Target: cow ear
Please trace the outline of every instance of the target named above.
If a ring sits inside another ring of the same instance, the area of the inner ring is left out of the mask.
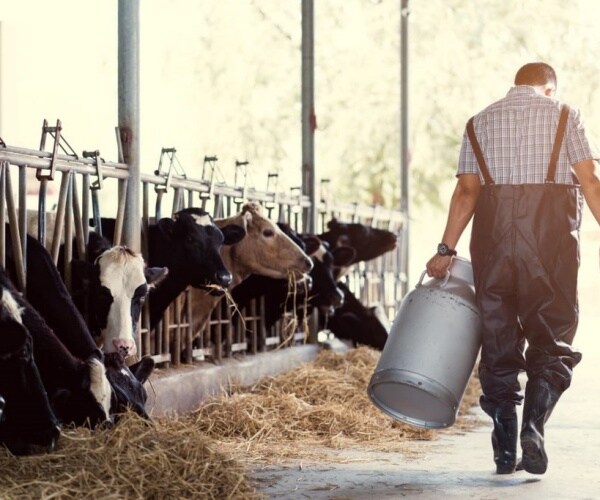
[[[328,220],[327,227],[328,229],[332,229],[335,227],[339,226],[340,224],[336,218],[332,218],[329,222]]]
[[[322,243],[320,239],[315,236],[310,235],[306,236],[303,236],[302,239],[306,247],[305,252],[309,257],[316,253],[319,249]]]
[[[88,246],[87,244],[88,252],[90,257],[89,261],[93,262],[103,253],[108,250],[112,247],[111,243],[104,237],[93,231],[89,233]]]
[[[232,245],[237,243],[242,240],[246,236],[246,232],[244,228],[238,225],[234,224],[230,224],[220,228],[224,236],[224,245]]]
[[[347,266],[353,263],[353,261],[356,256],[356,251],[353,247],[345,246],[339,246],[331,251],[333,255],[334,259],[334,266]]]
[[[168,274],[168,267],[149,267],[144,270],[146,281],[150,288],[154,288],[160,284],[164,280]]]
[[[150,356],[145,356],[138,362],[134,364],[129,367],[131,371],[139,382],[143,384],[147,381],[155,366],[154,360]]]

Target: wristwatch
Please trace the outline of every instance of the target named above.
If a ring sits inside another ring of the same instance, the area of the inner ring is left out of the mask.
[[[453,256],[457,255],[457,254],[456,250],[449,248],[449,246],[448,245],[444,243],[440,243],[437,248],[437,251],[438,255],[443,256]]]

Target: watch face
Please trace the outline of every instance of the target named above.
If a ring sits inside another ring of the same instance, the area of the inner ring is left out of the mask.
[[[446,255],[447,255],[448,249],[447,245],[446,245],[442,243],[438,245],[438,253],[443,256]]]

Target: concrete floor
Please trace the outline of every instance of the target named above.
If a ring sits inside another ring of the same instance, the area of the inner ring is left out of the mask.
[[[597,401],[598,389],[598,368],[600,364],[600,349],[594,343],[600,324],[600,315],[588,318],[579,331],[581,342],[579,348],[585,356],[576,370],[572,386],[562,397],[547,425],[547,450],[549,458],[549,469],[545,475],[539,477],[522,471],[509,476],[499,476],[495,474],[490,441],[491,424],[486,424],[464,435],[443,434],[437,441],[416,444],[423,454],[415,458],[393,453],[363,453],[340,451],[341,456],[361,460],[346,464],[320,462],[312,464],[300,459],[290,462],[284,467],[266,467],[255,471],[261,490],[271,499],[359,499],[418,498],[427,499],[450,498],[503,499],[600,499],[600,406]],[[483,419],[487,418],[480,409],[475,410]]]
[[[440,432],[441,436],[437,441],[416,443],[419,452],[417,457],[393,453],[370,453],[345,450],[337,451],[344,458],[353,459],[348,463],[310,462],[299,457],[283,466],[259,466],[253,473],[259,488],[270,499],[369,499],[410,498],[431,499],[448,498],[503,499],[600,499],[600,405],[598,401],[598,369],[600,365],[600,277],[597,252],[599,237],[594,232],[593,253],[582,261],[580,276],[581,321],[574,345],[583,353],[583,360],[576,369],[572,386],[562,397],[547,425],[547,449],[550,467],[545,475],[537,476],[522,472],[507,476],[495,476],[490,441],[491,424],[479,408],[474,410],[487,423],[463,435]],[[218,366],[179,370],[174,378],[160,371],[152,376],[153,388],[149,388],[151,409],[154,415],[162,415],[174,411],[188,411],[196,407],[198,402],[215,392],[215,388],[233,381],[250,383],[265,375],[277,373],[313,359],[318,351],[317,346],[301,346],[274,354],[260,355],[251,359],[229,360]],[[202,378],[193,372],[202,368]]]
[[[574,346],[583,353],[583,361],[576,367],[571,388],[563,395],[546,427],[546,448],[549,458],[549,467],[545,475],[537,476],[522,471],[508,476],[499,476],[495,474],[490,441],[491,423],[479,408],[474,410],[487,423],[463,435],[441,433],[442,437],[435,441],[415,444],[422,453],[416,458],[394,453],[359,453],[341,449],[340,455],[358,460],[351,463],[310,463],[300,458],[285,465],[261,467],[254,471],[260,490],[270,499],[367,499],[371,500],[397,498],[439,499],[445,498],[504,499],[600,499],[600,406],[598,402],[600,358],[600,277],[596,252],[593,257],[583,262],[580,277],[580,324]]]

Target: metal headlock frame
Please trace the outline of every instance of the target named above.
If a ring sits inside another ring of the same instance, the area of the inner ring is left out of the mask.
[[[79,254],[85,246],[88,228],[89,196],[82,196],[81,207],[77,193],[77,174],[82,175],[81,194],[91,193],[95,221],[100,217],[100,205],[94,201],[107,178],[114,178],[120,183],[116,238],[122,223],[128,171],[124,163],[103,161],[98,151],[85,151],[80,158],[60,148],[51,152],[6,146],[0,148],[0,193],[7,203],[0,203],[0,259],[3,264],[5,257],[5,222],[7,218],[16,250],[19,287],[24,291],[26,271],[24,263],[26,229],[25,198],[25,176],[27,168],[62,172],[58,210],[64,213],[58,219],[65,220],[64,227],[57,219],[52,242],[52,255],[57,257],[57,250],[64,232],[65,239],[70,240],[74,231]],[[194,199],[206,206],[209,201],[213,202],[213,216],[219,217],[219,213],[226,209],[228,217],[234,208],[239,209],[238,202],[253,200],[260,202],[271,215],[271,211],[278,208],[277,220],[290,222],[299,232],[303,232],[302,217],[292,217],[299,211],[312,210],[310,200],[297,189],[285,194],[277,188],[279,174],[267,174],[267,190],[261,191],[247,185],[247,164],[239,161],[235,184],[244,176],[243,185],[230,186],[216,181],[216,156],[207,156],[204,161],[201,180],[190,178],[182,171],[176,171],[174,158],[169,156],[169,171],[159,168],[160,175],[142,174],[143,215],[142,220],[143,254],[147,259],[147,226],[149,219],[149,186],[154,185],[156,195],[171,189],[182,204],[187,191],[187,206],[193,206]],[[401,212],[381,207],[333,202],[324,188],[324,195],[316,208],[323,226],[327,217],[371,223],[396,232],[404,223]],[[152,356],[156,362],[180,364],[178,353],[169,353],[169,338],[174,335],[181,339],[182,345],[191,346],[191,326],[178,320],[172,325],[168,321],[151,332],[140,332],[140,352]],[[266,336],[259,324],[260,303],[247,312],[253,333],[247,339],[231,338],[230,328],[223,332],[226,351],[220,352],[222,345],[204,347],[203,351],[211,358],[217,360],[241,350],[251,353],[276,348],[279,344],[271,334],[280,335],[278,330]],[[382,266],[360,265],[348,279],[355,285],[375,288],[375,297],[383,297],[387,286],[383,277],[393,273],[393,288],[397,289],[405,277],[404,271],[395,265],[391,271]],[[9,165],[19,166],[19,209],[16,208],[11,186]],[[215,313],[215,328],[228,319],[231,313],[221,310]],[[179,318],[184,314],[183,303],[175,301],[172,317]],[[164,148],[166,155],[176,154],[175,148]],[[389,262],[401,262],[396,255],[388,257]],[[68,241],[64,248],[70,259],[71,253]],[[304,334],[299,333],[293,338],[301,342]],[[373,293],[365,288],[366,299]],[[190,352],[184,362],[192,362]],[[385,304],[387,312],[393,306]],[[191,317],[188,304],[187,317]],[[402,298],[395,292],[395,299]],[[76,222],[73,228],[71,218]],[[174,209],[180,206],[174,203]]]

